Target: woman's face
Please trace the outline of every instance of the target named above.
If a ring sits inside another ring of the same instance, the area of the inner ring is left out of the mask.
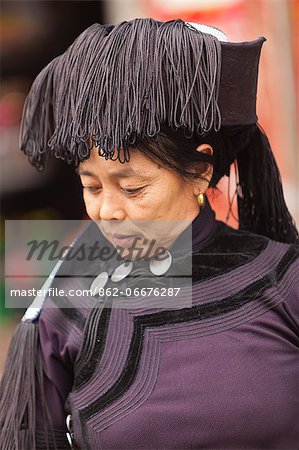
[[[197,194],[204,191],[208,186],[199,180],[191,182],[183,179],[174,172],[161,166],[138,151],[130,150],[130,161],[122,164],[118,160],[112,161],[98,155],[98,149],[93,148],[89,159],[79,164],[78,172],[82,183],[84,200],[88,216],[97,223],[105,237],[116,247],[124,249],[132,247],[132,243],[136,237],[156,241],[157,245],[153,247],[153,251],[159,245],[167,248],[191,222],[198,213]],[[208,148],[210,146],[202,145],[198,149],[202,147]]]

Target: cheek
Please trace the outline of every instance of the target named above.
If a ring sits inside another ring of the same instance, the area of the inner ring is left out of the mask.
[[[189,184],[175,178],[170,180],[170,182],[164,186],[162,190],[163,194],[159,193],[159,196],[156,202],[157,213],[161,217],[168,218],[172,218],[185,217],[186,211],[190,208],[194,201],[193,191],[193,187]]]
[[[175,198],[177,197],[178,186],[176,184],[165,182],[164,177],[161,180],[148,188],[145,194],[141,196],[135,200],[130,202],[130,212],[134,217],[139,218],[143,220],[155,220],[160,219],[167,216],[169,209],[171,209]]]
[[[86,211],[91,220],[93,220],[95,221],[99,219],[99,208],[98,203],[95,198],[90,197],[88,194],[84,194],[84,191],[83,193],[83,197],[85,205]]]
[[[153,220],[155,217],[161,203],[161,191],[151,188],[149,188],[147,192],[139,197],[132,201],[132,200],[128,202],[128,209],[131,215],[142,220]]]

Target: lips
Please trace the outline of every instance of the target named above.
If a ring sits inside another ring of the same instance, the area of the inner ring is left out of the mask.
[[[131,247],[135,239],[136,239],[140,236],[134,235],[115,234],[113,236],[112,234],[113,243],[114,241],[115,245],[126,248]]]

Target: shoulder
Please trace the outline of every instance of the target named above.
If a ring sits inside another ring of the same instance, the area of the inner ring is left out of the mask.
[[[194,251],[193,268],[193,279],[195,283],[202,285],[201,291],[212,293],[215,297],[221,293],[222,298],[228,298],[235,297],[239,299],[246,297],[251,300],[267,302],[269,308],[280,305],[285,314],[293,324],[298,332],[299,328],[299,245],[279,242],[260,235],[242,230],[236,230],[219,221],[214,236]]]
[[[219,277],[224,280],[227,277],[234,281],[238,279],[240,283],[249,285],[263,278],[265,287],[276,286],[286,297],[293,284],[297,284],[299,259],[299,244],[291,244],[275,241],[267,237],[243,230],[238,230],[231,227],[220,221],[217,221],[217,227],[215,232],[210,239],[194,250],[193,257],[193,277],[195,282],[199,282]]]
[[[193,255],[193,264],[195,279],[198,281],[234,271],[236,275],[241,272],[248,277],[256,278],[257,274],[263,275],[276,270],[280,273],[283,267],[293,263],[298,257],[298,244],[288,244],[272,240],[267,237],[244,230],[237,230],[218,220],[215,233],[205,242],[194,250]]]

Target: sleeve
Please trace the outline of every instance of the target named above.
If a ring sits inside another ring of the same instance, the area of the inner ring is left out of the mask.
[[[39,317],[39,334],[40,352],[43,370],[44,392],[45,400],[52,423],[57,442],[59,441],[59,449],[65,440],[66,428],[66,419],[67,413],[64,407],[66,399],[72,388],[73,382],[73,359],[68,347],[67,336],[58,330],[53,323],[47,319],[46,311]],[[41,396],[37,394],[37,403],[36,426],[37,430],[43,430],[43,417]],[[66,448],[70,448],[67,444]]]
[[[17,327],[11,340],[0,388],[1,397],[0,402],[0,439],[3,450],[12,450],[67,449],[69,446],[66,435],[66,413],[64,405],[73,383],[73,364],[75,356],[74,352],[70,351],[67,340],[67,333],[62,333],[62,314],[56,307],[56,311],[48,309],[43,310],[37,320],[23,320]],[[54,326],[56,321],[59,326]]]

